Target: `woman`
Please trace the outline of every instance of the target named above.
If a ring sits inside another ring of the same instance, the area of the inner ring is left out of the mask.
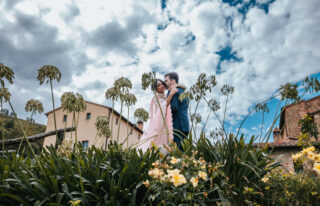
[[[174,94],[178,92],[178,90],[176,87],[172,88],[170,93],[168,97],[166,97],[165,93],[167,86],[164,81],[160,80],[161,79],[156,79],[152,88],[156,91],[156,95],[152,98],[150,106],[149,123],[149,127],[143,134],[139,143],[138,149],[142,149],[143,152],[146,152],[148,148],[154,145],[159,148],[164,146],[162,145],[168,145],[173,138],[172,115],[171,111],[170,102]],[[181,85],[176,86],[181,88],[186,89],[186,87]]]

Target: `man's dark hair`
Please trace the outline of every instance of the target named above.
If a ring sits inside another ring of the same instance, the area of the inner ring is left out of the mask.
[[[175,72],[171,72],[169,73],[168,73],[164,76],[167,77],[167,76],[171,79],[169,80],[173,80],[173,79],[177,82],[175,83],[179,83],[179,77],[177,73]]]

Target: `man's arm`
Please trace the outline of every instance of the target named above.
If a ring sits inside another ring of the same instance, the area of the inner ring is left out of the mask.
[[[173,113],[175,113],[179,110],[179,106],[181,102],[180,103],[179,97],[183,90],[182,89],[178,89],[178,92],[174,95],[172,96],[171,103],[171,109]]]

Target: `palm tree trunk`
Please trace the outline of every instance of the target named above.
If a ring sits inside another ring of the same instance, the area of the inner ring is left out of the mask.
[[[120,119],[118,129],[117,140],[117,144],[119,141],[120,129],[122,117],[122,116],[123,102],[122,100],[121,104],[120,115]]]
[[[51,95],[52,97],[53,110],[54,116],[54,123],[56,134],[56,139],[55,148],[57,148],[60,143],[58,137],[57,129],[56,120],[55,109],[54,98],[53,91],[52,82],[50,78]]]

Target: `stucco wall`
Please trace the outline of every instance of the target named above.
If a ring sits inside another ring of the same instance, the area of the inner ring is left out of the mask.
[[[108,118],[110,112],[108,108],[87,102],[87,108],[85,112],[79,113],[79,117],[78,130],[77,135],[78,141],[88,141],[88,145],[89,147],[93,145],[96,140],[95,146],[99,148],[105,148],[105,138],[98,136],[95,141],[97,130],[95,124],[96,118],[100,115],[104,115]],[[113,117],[113,132],[112,139],[115,140],[117,139],[118,127],[120,123],[120,130],[119,141],[120,143],[124,142],[127,136],[127,128],[129,128],[129,134],[132,127],[132,135],[129,135],[128,142],[128,146],[135,144],[138,140],[138,135],[142,135],[139,131],[135,129],[131,126],[127,127],[127,122],[123,120],[120,122],[120,119],[118,115],[114,114]],[[60,129],[65,127],[65,123],[63,120],[64,115],[67,115],[67,127],[72,127],[72,114],[70,113],[68,114],[61,108],[55,111],[56,115],[57,128]],[[50,131],[55,130],[54,123],[54,116],[52,111],[48,116],[46,131]],[[56,137],[54,135],[45,138],[43,146],[54,145]],[[65,139],[71,139],[71,133],[67,133]],[[86,119],[87,113],[91,113],[91,116],[89,120]],[[75,132],[73,132],[72,136],[73,142],[75,139]],[[112,119],[110,114],[110,125]],[[118,124],[116,124],[116,119],[118,119]],[[78,116],[76,113],[76,119]],[[127,144],[124,144],[126,148]]]

